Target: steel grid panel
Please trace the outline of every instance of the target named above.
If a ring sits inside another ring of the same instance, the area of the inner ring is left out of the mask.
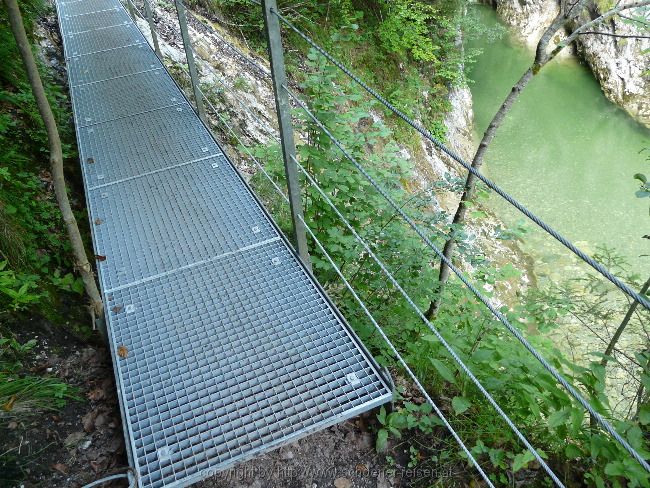
[[[99,264],[104,291],[109,291],[129,284],[247,247],[279,236],[276,232],[223,155],[181,166],[88,191],[89,206],[97,244],[97,253],[107,258]]]
[[[161,67],[156,56],[146,43],[142,43],[117,49],[80,56],[71,57],[68,61],[69,68],[68,73],[70,85],[75,86],[88,83],[98,82],[129,75]]]
[[[111,28],[120,25],[127,25],[132,22],[126,11],[120,8],[112,8],[109,10],[87,15],[64,15],[61,19],[61,29],[63,34],[67,36],[93,30]]]
[[[365,351],[281,237],[238,174],[191,109],[165,70],[151,67],[160,61],[142,55],[142,51],[153,53],[138,31],[137,37],[120,27],[63,37],[72,85],[71,92],[96,255],[107,256],[98,263],[121,407],[130,458],[140,475],[139,486],[184,486],[248,458],[390,401],[391,393]],[[116,48],[115,38],[130,44],[134,39],[144,45]],[[149,64],[149,70],[137,71],[138,58]],[[104,4],[95,0],[78,0],[95,8]],[[104,42],[106,30],[114,36]]]
[[[124,24],[105,29],[88,31],[77,34],[64,35],[67,57],[79,56],[99,52],[117,49],[136,44],[146,44],[146,40],[136,26],[132,22],[128,24]]]
[[[58,2],[57,4],[62,18],[80,15],[93,15],[99,12],[120,7],[118,0],[73,0],[68,2]]]
[[[149,283],[128,288],[111,294],[109,306],[115,310],[109,317],[113,348],[129,352],[116,362],[142,486],[184,485],[237,462],[322,427],[355,415],[387,401],[391,394],[336,314],[319,292],[283,241],[274,241]]]
[[[184,104],[79,129],[79,142],[80,154],[87,186],[91,188],[155,171],[214,155],[221,155],[221,151],[208,132],[195,115],[191,107]],[[114,145],[112,141],[121,141]]]
[[[183,103],[185,99],[165,69],[157,69],[95,83],[77,86],[71,88],[78,128],[83,127],[156,110]]]

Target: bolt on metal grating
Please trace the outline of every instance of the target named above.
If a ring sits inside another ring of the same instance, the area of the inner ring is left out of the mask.
[[[185,486],[256,455],[390,401],[392,394],[377,365],[285,240],[130,20],[124,25],[124,10],[117,0],[76,0],[57,4],[69,73],[79,148],[95,250],[106,307],[109,337],[131,464],[137,473],[139,487]]]

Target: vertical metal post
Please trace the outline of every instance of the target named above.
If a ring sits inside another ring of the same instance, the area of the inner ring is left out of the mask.
[[[151,6],[148,0],[143,0],[144,2],[145,11],[149,25],[153,43],[155,52],[159,59],[162,61],[162,56],[159,45],[157,34],[155,28]]]
[[[132,2],[132,0],[126,0],[126,3],[129,14],[135,22],[136,18],[135,11]]]
[[[187,21],[184,4],[183,4],[182,0],[175,0],[175,2],[185,53],[188,64],[188,68],[198,114],[205,124],[207,122],[202,95],[199,88],[199,82],[192,48],[187,26]]]
[[[307,268],[311,270],[311,265],[307,245],[305,225],[303,219],[303,214],[297,166],[295,161],[296,151],[291,116],[291,109],[288,96],[284,88],[287,84],[279,19],[273,12],[277,12],[277,5],[276,0],[261,0],[267,37],[270,63],[275,97],[276,110],[278,119],[290,207],[297,252]]]

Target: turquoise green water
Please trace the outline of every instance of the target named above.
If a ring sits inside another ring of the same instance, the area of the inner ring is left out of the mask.
[[[650,231],[649,201],[635,198],[636,183],[631,176],[637,172],[650,172],[650,165],[639,151],[650,146],[650,131],[639,124],[606,99],[591,72],[574,58],[555,61],[540,72],[524,91],[488,151],[484,172],[503,188],[587,252],[593,253],[597,245],[604,244],[615,249],[645,276],[650,270],[650,258],[638,257],[642,254],[650,254],[650,241],[640,237]],[[477,141],[512,86],[531,62],[533,52],[505,36],[500,40],[487,44],[485,39],[471,42],[470,47],[481,47],[483,52],[470,72]],[[536,259],[536,271],[542,275],[564,275],[571,264],[568,251],[540,232],[530,222],[524,248]],[[492,195],[489,204],[507,224],[513,225],[521,218],[498,195]],[[481,20],[489,26],[498,21],[492,8],[477,6]]]

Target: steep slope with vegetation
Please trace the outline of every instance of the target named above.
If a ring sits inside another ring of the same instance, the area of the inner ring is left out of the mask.
[[[72,254],[62,217],[56,201],[49,161],[50,156],[47,135],[30,88],[11,30],[7,26],[6,10],[2,8],[0,14],[0,126],[0,437],[0,486],[19,486],[26,481],[31,486],[71,486],[86,483],[124,463],[119,414],[108,356],[93,332],[82,283],[72,263]],[[52,7],[38,0],[20,1],[24,24],[38,62],[39,71],[63,141],[63,153],[67,176],[71,177],[70,198],[80,223],[87,222],[80,182],[72,119],[64,80],[56,69],[62,61],[56,57],[56,36],[46,30],[55,26]]]

